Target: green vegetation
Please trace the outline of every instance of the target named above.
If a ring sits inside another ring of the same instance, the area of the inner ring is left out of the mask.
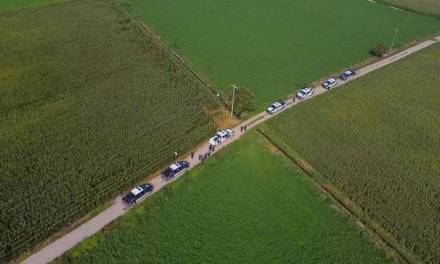
[[[236,116],[239,117],[243,118],[248,114],[256,110],[256,100],[252,90],[244,88],[239,88],[241,89],[236,89],[230,92],[228,96],[228,101],[229,105],[233,104],[234,108],[233,111]]]
[[[120,219],[107,231],[102,232],[87,240],[70,252],[64,261],[70,260],[74,263],[111,263],[115,262],[132,263],[322,263],[382,263],[386,262],[382,253],[370,243],[368,235],[359,229],[351,219],[345,217],[331,206],[330,200],[324,200],[323,196],[296,165],[271,147],[258,133],[252,132],[204,164],[196,168],[183,178],[155,195]]]
[[[94,0],[86,0],[0,13],[0,19],[0,132],[0,262],[11,258],[74,221],[78,218],[174,159],[174,152],[183,153],[213,132],[214,124],[205,112],[219,106],[205,88],[196,82],[163,51],[124,15],[108,1]]]
[[[231,90],[230,85],[235,82],[241,87],[249,87],[254,91],[259,107],[288,94],[313,81],[369,58],[369,51],[380,42],[390,46],[396,26],[400,29],[396,48],[410,41],[426,37],[440,30],[440,20],[431,17],[395,10],[385,5],[362,0],[335,0],[331,1],[315,0],[271,1],[239,0],[230,1],[194,0],[181,1],[177,0],[120,0],[127,5],[132,13],[136,14],[163,37],[170,47],[175,49],[188,59],[189,63],[208,77],[215,85],[226,93]]]
[[[440,248],[438,243],[440,235],[440,183],[439,179],[440,171],[440,95],[439,91],[440,75],[440,45],[438,44],[426,50],[364,77],[330,93],[307,102],[284,113],[269,122],[265,128],[278,137],[294,149],[313,166],[333,181],[338,188],[347,194],[370,215],[373,219],[391,233],[403,244],[427,263],[440,263]]]
[[[16,9],[41,5],[65,1],[67,0],[0,0],[0,10],[3,9]]]
[[[391,5],[396,7],[401,8],[408,10],[422,13],[435,16],[440,17],[440,1],[438,0],[378,0],[380,1]]]

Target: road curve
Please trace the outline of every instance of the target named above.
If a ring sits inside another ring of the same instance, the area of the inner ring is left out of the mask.
[[[45,264],[54,260],[81,242],[99,231],[108,224],[127,212],[130,209],[125,209],[121,202],[119,195],[110,207],[65,235],[44,247],[26,259],[21,263],[30,264]],[[340,81],[337,87],[367,74],[388,65],[400,60],[416,52],[426,48],[440,41],[440,36],[433,38],[417,44],[407,49],[359,69],[355,77],[347,81]],[[245,126],[249,129],[258,125],[286,110],[302,102],[303,100],[298,100],[294,101],[290,98],[286,101],[287,105],[284,110],[274,115],[270,115],[264,112],[257,115],[242,123],[233,129],[235,133],[234,137],[224,142],[216,148],[216,152],[240,138],[246,131],[241,132],[240,127]],[[202,162],[198,160],[198,156],[208,152],[209,144],[205,143],[194,152],[194,160],[189,156],[185,158],[190,164],[190,169]],[[165,186],[177,179],[165,181],[159,175],[150,181],[155,186],[154,193],[160,190]],[[328,91],[320,86],[319,86],[315,88],[313,96],[304,100],[308,100],[315,97]]]

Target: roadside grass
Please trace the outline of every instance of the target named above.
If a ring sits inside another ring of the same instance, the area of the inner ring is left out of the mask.
[[[58,262],[85,263],[247,263],[387,263],[384,253],[370,242],[370,238],[364,230],[360,229],[352,219],[335,209],[330,199],[325,197],[296,165],[275,149],[254,130],[250,133],[191,171],[182,178],[150,198],[116,221],[110,227],[85,241],[71,251]]]
[[[48,238],[52,234],[71,224],[126,189],[175,159],[174,151],[183,154],[212,134],[216,126],[207,113],[219,107],[220,103],[173,60],[121,12],[118,3],[104,0],[83,0],[10,11],[0,11],[0,136],[0,262],[6,262]]]
[[[33,7],[46,4],[56,3],[61,2],[68,1],[70,0],[0,0],[0,10],[8,10],[25,8],[29,7]]]
[[[383,2],[391,5],[398,8],[401,8],[412,11],[435,16],[440,18],[440,1],[436,0],[380,0],[378,1]]]
[[[440,165],[440,94],[439,90],[440,76],[440,43],[420,52],[343,86],[338,89],[288,110],[264,125],[265,130],[282,139],[313,166],[332,181],[338,189],[344,192],[374,220],[394,236],[397,240],[427,263],[440,263],[440,248],[439,244],[440,230],[438,223],[440,216]]]
[[[231,91],[231,84],[236,83],[241,87],[248,87],[255,93],[260,109],[273,100],[284,97],[303,86],[335,72],[370,58],[369,51],[379,43],[390,46],[396,26],[400,29],[395,47],[400,47],[413,41],[432,35],[440,30],[440,21],[434,18],[417,14],[395,10],[385,5],[362,0],[339,0],[327,1],[319,0],[271,1],[237,0],[232,1],[192,0],[185,1],[171,0],[166,1],[156,0],[121,0],[128,10],[139,17],[165,40],[168,46],[178,51],[195,70],[199,71],[214,83],[216,87],[226,93]]]

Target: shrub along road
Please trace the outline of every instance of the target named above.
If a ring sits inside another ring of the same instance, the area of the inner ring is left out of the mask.
[[[22,263],[33,264],[48,263],[60,256],[78,244],[85,239],[94,234],[126,212],[127,211],[122,204],[120,197],[116,197],[113,205],[96,216],[64,236],[43,248],[28,258]],[[414,53],[430,46],[440,41],[440,36],[437,37],[427,40],[398,53],[385,58],[379,61],[358,69],[356,76],[347,81],[339,81],[338,87],[348,82],[400,60]],[[240,132],[240,127],[246,126],[248,130],[258,125],[273,117],[289,108],[301,103],[303,100],[294,100],[289,98],[285,109],[272,116],[264,112],[257,115],[247,120],[234,128],[235,136],[216,147],[216,152],[235,141],[239,139],[242,134],[247,131]],[[205,143],[194,152],[194,159],[189,156],[185,158],[190,164],[190,169],[201,163],[197,156],[206,154],[209,149],[209,144]],[[154,192],[158,192],[165,186],[174,180],[167,181],[157,176],[150,181],[155,187]],[[324,93],[328,91],[320,86],[319,86],[314,88],[314,95],[304,100],[307,100]]]

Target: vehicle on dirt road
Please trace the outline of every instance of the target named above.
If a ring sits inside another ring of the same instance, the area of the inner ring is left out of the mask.
[[[296,95],[297,98],[302,99],[309,97],[311,97],[312,96],[314,92],[313,88],[309,87],[304,87],[306,88],[301,89]]]
[[[134,188],[126,195],[122,198],[122,200],[125,206],[131,206],[141,201],[147,197],[153,192],[154,188],[153,184],[149,183],[143,185],[141,185]]]
[[[267,108],[266,112],[269,114],[274,114],[280,111],[285,108],[286,103],[285,102],[281,100],[278,100],[274,102]]]
[[[213,137],[209,139],[209,145],[216,146],[222,143],[222,142],[221,138],[216,135],[216,136]]]
[[[189,162],[185,161],[180,161],[171,165],[165,170],[161,173],[161,177],[166,180],[169,180],[175,177],[181,176],[183,174],[189,169]]]
[[[344,81],[349,79],[355,76],[356,75],[356,71],[352,70],[348,70],[346,71],[340,75],[339,79],[344,80]]]
[[[337,80],[333,78],[330,78],[326,80],[322,85],[323,88],[328,89],[328,90],[332,88],[338,84]]]
[[[231,129],[224,129],[226,130],[221,130],[217,131],[217,132],[214,137],[213,137],[209,140],[209,144],[213,146],[216,146],[220,144],[226,140],[234,136],[234,131]]]
[[[232,137],[233,137],[235,133],[234,132],[232,129],[227,129],[225,130],[228,134],[230,139]]]

